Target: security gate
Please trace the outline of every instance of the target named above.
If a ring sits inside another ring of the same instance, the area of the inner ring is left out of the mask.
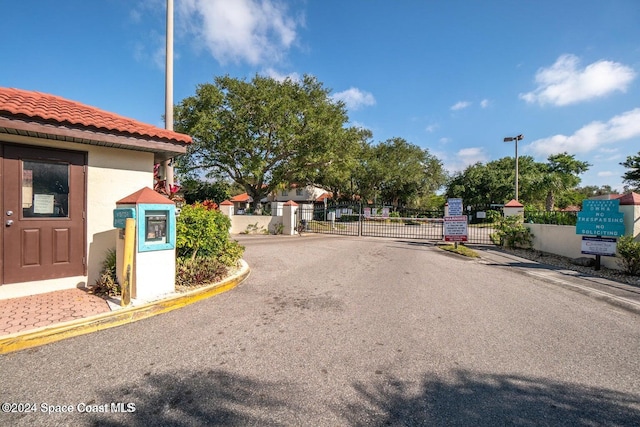
[[[444,211],[422,211],[384,207],[368,206],[357,204],[344,204],[338,205],[323,206],[314,208],[302,206],[297,210],[298,222],[303,230],[307,232],[356,236],[382,237],[416,239],[440,241],[444,240]],[[492,225],[495,214],[490,214],[488,210],[470,209],[466,211],[468,218],[468,235],[467,242],[477,244],[492,244],[491,235],[494,231]]]

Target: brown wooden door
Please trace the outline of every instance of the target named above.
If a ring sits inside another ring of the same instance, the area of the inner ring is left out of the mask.
[[[85,275],[85,193],[85,175],[86,153],[12,145],[4,145],[2,162],[3,238],[2,283],[13,283]]]

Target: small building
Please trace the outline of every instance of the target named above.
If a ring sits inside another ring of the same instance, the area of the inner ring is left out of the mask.
[[[67,288],[91,286],[97,280],[108,250],[115,248],[119,231],[113,227],[113,212],[117,201],[145,187],[154,188],[154,165],[184,153],[192,140],[190,136],[160,128],[53,95],[17,89],[0,88],[0,184],[2,188],[1,204],[3,216],[0,251],[0,299],[48,292]]]
[[[235,212],[240,215],[245,213],[245,211],[249,210],[252,202],[253,202],[253,198],[246,193],[242,193],[231,198],[229,201],[233,203]]]
[[[286,202],[290,200],[295,202],[298,204],[323,204],[325,199],[331,199],[331,195],[325,190],[319,187],[312,185],[303,185],[293,184],[285,188],[276,191],[271,195],[269,197],[269,201],[276,202]]]

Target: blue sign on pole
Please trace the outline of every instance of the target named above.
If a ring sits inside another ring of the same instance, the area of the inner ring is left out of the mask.
[[[578,218],[576,226],[576,234],[606,237],[618,237],[623,236],[625,231],[624,220],[624,214],[619,211],[619,200],[583,200],[583,210],[578,213]]]
[[[135,208],[117,208],[113,210],[113,224],[114,228],[125,228],[126,220],[128,218],[136,218],[135,212]]]

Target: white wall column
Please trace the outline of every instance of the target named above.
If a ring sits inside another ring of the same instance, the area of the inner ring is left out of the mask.
[[[296,234],[296,213],[298,209],[298,204],[290,200],[283,205],[283,226],[284,224],[283,233],[285,235],[292,235]]]

